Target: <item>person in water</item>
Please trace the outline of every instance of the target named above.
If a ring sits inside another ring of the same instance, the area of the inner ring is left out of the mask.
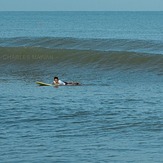
[[[54,77],[54,80],[52,84],[55,85],[79,85],[79,83],[77,82],[65,82],[61,81],[58,77]]]
[[[68,82],[64,82],[60,80],[59,79],[58,77],[54,77],[54,79],[53,84],[56,85],[66,85],[67,83]]]

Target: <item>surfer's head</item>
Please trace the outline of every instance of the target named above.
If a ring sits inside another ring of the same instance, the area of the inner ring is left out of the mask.
[[[54,77],[54,81],[57,83],[59,79],[58,77]]]

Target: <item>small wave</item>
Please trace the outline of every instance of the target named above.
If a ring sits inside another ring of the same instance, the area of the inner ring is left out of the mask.
[[[60,49],[79,50],[83,50],[104,51],[115,51],[136,52],[141,53],[156,54],[163,54],[163,42],[159,41],[145,40],[139,40],[119,39],[87,39],[67,38],[57,38],[49,37],[33,38],[23,37],[25,38],[21,38],[17,37],[19,38],[1,38],[0,41],[0,47],[37,47],[53,49]]]
[[[152,71],[156,70],[160,72],[162,72],[163,66],[163,55],[153,54],[148,54],[132,52],[120,51],[104,51],[82,50],[71,50],[61,49],[63,50],[41,48],[31,47],[1,47],[0,50],[0,62],[1,64],[10,63],[19,63],[21,62],[25,64],[32,64],[30,63],[37,64],[45,63],[50,64],[63,64],[68,66],[71,65],[76,65],[89,66],[93,68],[106,68],[104,69],[111,68],[124,68],[133,69],[138,68],[144,70],[144,69]]]

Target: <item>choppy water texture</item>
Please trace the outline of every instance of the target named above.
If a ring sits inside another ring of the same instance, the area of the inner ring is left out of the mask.
[[[163,158],[163,71],[163,12],[0,12],[0,115],[0,162],[119,162],[124,162],[163,163]],[[48,83],[52,82],[54,76],[58,76],[64,81],[78,81],[82,86],[39,87],[34,83],[37,81],[42,81]]]

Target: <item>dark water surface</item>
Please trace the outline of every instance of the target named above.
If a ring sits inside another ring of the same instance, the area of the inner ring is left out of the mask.
[[[124,162],[163,163],[163,158],[163,56],[163,12],[69,12],[0,12],[0,115],[0,162],[116,162]],[[52,82],[54,76],[59,76],[62,81],[77,81],[81,83],[81,86],[40,87],[35,84],[36,81],[42,81],[48,83]]]

